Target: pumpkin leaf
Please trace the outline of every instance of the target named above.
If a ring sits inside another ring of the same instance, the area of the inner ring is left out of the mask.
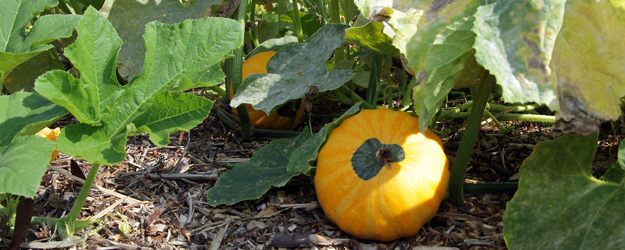
[[[55,142],[35,135],[19,136],[0,152],[0,193],[9,193],[26,197],[33,197],[37,192],[41,179],[46,171],[46,167],[50,159],[51,153],[55,148]]]
[[[309,174],[312,166],[314,166],[317,158],[318,153],[321,148],[327,139],[331,131],[335,128],[339,126],[342,121],[355,115],[360,109],[362,103],[358,102],[348,110],[344,112],[342,116],[325,125],[315,134],[299,147],[295,149],[291,155],[286,171],[291,172]]]
[[[117,81],[115,75],[116,56],[121,41],[110,23],[93,8],[89,7],[78,26],[78,37],[76,42],[67,48],[66,55],[81,72],[81,79],[76,79],[64,71],[52,71],[45,74],[37,80],[35,90],[54,102],[71,110],[82,123],[65,127],[57,140],[59,151],[77,158],[82,158],[93,164],[113,165],[123,161],[125,154],[124,146],[127,136],[149,131],[151,141],[160,147],[169,144],[169,133],[180,130],[189,130],[205,119],[212,107],[213,102],[205,98],[180,92],[201,83],[214,85],[221,82],[225,76],[219,67],[219,62],[235,48],[242,45],[243,32],[236,21],[219,18],[210,18],[186,21],[180,24],[170,25],[154,22],[147,25],[144,38],[148,49],[143,72],[128,84],[122,87]]]
[[[449,25],[445,31],[438,35],[431,48],[427,53],[426,62],[427,79],[424,83],[416,85],[413,94],[413,100],[415,100],[415,109],[420,119],[420,129],[424,131],[440,108],[447,95],[457,81],[469,66],[471,68],[482,67],[478,65],[468,63],[472,60],[475,61],[473,45],[475,40],[475,34],[471,31],[474,19],[472,16]],[[466,72],[472,72],[470,69]]]
[[[286,45],[289,44],[297,43],[298,42],[297,37],[288,35],[290,36],[288,36],[283,37],[270,39],[264,42],[257,47],[250,51],[248,55],[246,55],[246,58],[249,58],[259,53],[265,52],[268,51],[277,51]]]
[[[625,143],[621,143],[619,146],[618,151],[618,161],[611,164],[607,171],[605,172],[603,176],[601,176],[600,180],[612,182],[617,183],[622,183],[625,178]]]
[[[400,55],[399,50],[392,45],[393,39],[386,34],[382,32],[384,25],[382,22],[376,23],[371,22],[361,27],[354,27],[346,29],[345,42],[349,43],[356,44],[370,50],[382,53],[388,54],[399,59]]]
[[[29,197],[33,197],[37,191],[40,182],[55,146],[54,142],[41,137],[34,134],[68,113],[66,109],[55,104],[35,93],[19,92],[12,95],[0,96],[0,106],[3,110],[0,114],[0,193],[9,193]]]
[[[0,151],[4,151],[16,137],[26,135],[33,135],[43,128],[47,126],[68,113],[66,109],[55,104],[35,93],[19,92],[11,95],[0,96],[0,107],[3,107],[4,111],[0,112]],[[48,153],[48,161],[50,156]]]
[[[473,14],[482,1],[476,0],[443,1],[433,0],[424,1],[404,0],[398,0],[383,2],[371,0],[354,1],[361,11],[364,17],[370,20],[382,21],[391,26],[395,34],[393,37],[393,44],[400,52],[405,60],[403,62],[409,72],[418,77],[418,81],[424,80],[426,76],[426,55],[431,48],[437,36],[444,31],[447,26]]]
[[[336,89],[349,80],[353,74],[352,70],[336,69],[332,70],[326,67],[326,61],[337,47],[342,46],[345,33],[346,25],[328,24],[320,29],[303,44],[294,44],[285,46],[273,56],[267,65],[267,74],[250,74],[240,85],[231,102],[231,106],[235,107],[244,103],[249,103],[257,110],[261,110],[268,114],[272,113],[287,101],[303,98],[312,86],[317,86],[320,92]]]
[[[26,35],[26,27],[30,21],[33,14],[46,8],[56,6],[59,2],[56,0],[19,0],[15,1],[3,1],[0,11],[0,29],[0,82],[4,84],[4,80],[13,69],[20,64],[51,48],[53,46],[46,43],[64,37],[70,37],[80,18],[80,15],[46,15],[39,18],[33,25],[32,29]]]
[[[209,205],[214,206],[222,204],[231,205],[244,200],[250,200],[259,198],[272,187],[283,187],[292,177],[301,174],[298,172],[289,172],[286,167],[295,148],[298,148],[310,138],[310,133],[303,132],[295,138],[286,138],[274,140],[268,145],[263,147],[258,151],[254,153],[250,161],[246,163],[235,164],[234,168],[225,173],[218,181],[216,185],[207,192],[207,196]]]
[[[621,211],[625,204],[625,185],[601,181],[592,177],[592,163],[597,147],[598,134],[588,136],[566,135],[553,140],[537,144],[532,154],[526,159],[521,167],[519,188],[514,197],[508,204],[504,219],[504,235],[507,245],[512,249],[625,249],[625,239],[622,237],[625,231],[625,214]]]
[[[50,70],[60,70],[65,68],[65,66],[56,55],[52,55],[51,51],[41,53],[23,63],[20,64],[13,68],[4,80],[4,87],[11,93],[15,93],[21,91],[25,91],[32,92],[34,87],[35,80],[41,75]]]
[[[210,14],[210,7],[213,5],[219,5],[221,1],[213,0],[191,1],[195,3],[187,7],[177,0],[144,1],[140,0],[109,0],[104,3],[100,12],[104,14],[113,25],[124,42],[119,53],[117,60],[123,66],[118,70],[121,76],[130,80],[141,73],[145,58],[146,48],[143,36],[145,32],[146,25],[150,22],[157,21],[168,24],[173,24],[180,23],[188,19],[196,19],[206,17]]]
[[[297,10],[299,14],[300,20],[302,27],[302,31],[305,36],[310,36],[314,34],[318,30],[322,27],[321,20],[320,22],[319,17],[316,13],[314,14],[306,14]],[[279,17],[279,20],[286,22],[293,23],[293,19],[295,14],[295,10],[291,9],[284,14]]]

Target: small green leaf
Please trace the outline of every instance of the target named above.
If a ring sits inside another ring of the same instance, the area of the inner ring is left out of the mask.
[[[48,162],[50,161],[51,153],[55,148],[55,142],[36,135],[18,137],[0,153],[0,193],[9,193],[26,197],[33,197],[37,192],[41,179],[45,172]]]
[[[293,172],[309,174],[311,167],[315,165],[318,153],[333,129],[339,126],[342,121],[355,115],[360,109],[362,103],[358,102],[348,110],[344,112],[342,116],[327,124],[318,132],[310,138],[298,148],[294,150],[290,157],[287,169],[288,172]]]
[[[336,89],[349,80],[353,74],[352,70],[330,69],[326,68],[326,62],[335,49],[343,44],[346,25],[329,24],[324,26],[304,43],[300,44],[287,45],[275,54],[270,60],[267,65],[268,74],[251,74],[244,80],[231,102],[231,106],[235,107],[244,103],[248,103],[258,110],[262,110],[269,115],[277,110],[281,105],[289,101],[302,98],[312,86],[317,86],[320,92]]]
[[[532,154],[526,159],[521,167],[519,188],[514,197],[508,204],[504,217],[504,237],[509,248],[516,249],[625,249],[625,224],[622,223],[625,219],[622,209],[625,205],[625,185],[601,181],[593,178],[591,173],[592,163],[597,147],[598,134],[588,136],[567,135],[536,145]]]
[[[212,206],[216,206],[222,204],[231,205],[240,201],[260,198],[266,192],[272,187],[280,187],[285,185],[292,177],[301,174],[298,172],[288,172],[286,167],[289,163],[290,157],[294,149],[298,148],[310,138],[310,133],[303,132],[295,138],[286,138],[274,140],[268,145],[255,152],[250,162],[236,164],[233,169],[228,171],[220,178],[215,187],[209,189],[207,196],[209,200],[208,203]]]
[[[143,37],[145,30],[147,24],[153,21],[157,21],[168,24],[173,24],[180,23],[188,19],[195,19],[207,17],[210,12],[211,5],[219,5],[221,1],[211,0],[194,1],[193,5],[186,7],[177,0],[142,1],[134,0],[111,0],[105,2],[100,10],[113,25],[124,42],[119,53],[117,60],[123,66],[119,69],[120,75],[130,80],[141,73],[146,53],[146,43]]]
[[[26,135],[33,135],[43,128],[47,126],[68,113],[66,109],[53,103],[46,99],[35,93],[18,92],[12,95],[4,96],[0,96],[0,106],[4,109],[0,114],[0,151],[3,151],[17,136]],[[48,154],[48,161],[50,156]]]

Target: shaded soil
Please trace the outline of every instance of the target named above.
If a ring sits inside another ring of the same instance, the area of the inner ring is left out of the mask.
[[[249,160],[253,153],[269,143],[270,138],[256,138],[249,142],[241,141],[237,133],[225,127],[212,113],[204,123],[189,132],[172,134],[170,146],[160,148],[151,144],[146,135],[130,137],[126,148],[128,153],[125,162],[114,166],[101,166],[95,185],[114,191],[106,193],[94,188],[82,211],[82,218],[94,217],[100,220],[81,232],[65,246],[81,249],[257,249],[285,248],[314,249],[412,249],[418,246],[439,246],[454,249],[507,249],[503,237],[503,215],[508,202],[514,193],[491,193],[467,195],[464,207],[455,207],[446,201],[442,203],[436,216],[414,236],[384,243],[356,239],[344,233],[328,220],[318,204],[311,176],[297,176],[284,187],[272,189],[260,199],[241,202],[236,205],[211,207],[207,203],[206,193],[232,164]],[[552,139],[549,128],[532,123],[506,122],[505,127],[514,129],[504,133],[491,123],[483,123],[466,177],[466,183],[514,182],[518,180],[518,170],[524,159],[530,155],[534,144]],[[35,216],[58,218],[70,211],[73,197],[78,194],[81,185],[69,178],[70,157],[61,154],[52,164],[56,170],[50,169],[44,177],[39,193],[35,198]],[[594,166],[594,174],[599,177],[616,158],[618,143],[623,134],[619,124],[606,124],[599,144]],[[440,126],[440,131],[458,131],[442,136],[450,162],[452,163],[463,132],[464,120],[457,119]],[[52,248],[60,241],[56,228],[32,227],[27,236],[28,243],[41,242]],[[89,170],[90,164],[76,160],[85,175]],[[294,245],[295,239],[277,240],[289,233],[303,243]],[[317,131],[327,120],[319,119],[312,125]],[[69,118],[56,124],[61,126],[74,122]],[[130,195],[134,200],[121,198]]]

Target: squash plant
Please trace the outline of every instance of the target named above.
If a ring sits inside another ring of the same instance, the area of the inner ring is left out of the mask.
[[[220,62],[235,48],[242,44],[243,32],[235,21],[217,18],[186,21],[180,24],[170,25],[154,22],[146,26],[145,40],[147,49],[143,72],[125,86],[119,84],[115,74],[117,54],[122,43],[112,25],[99,13],[90,7],[81,18],[77,27],[78,39],[65,50],[65,54],[80,72],[79,79],[64,71],[50,71],[38,78],[35,84],[36,91],[59,106],[55,105],[65,112],[60,106],[67,108],[81,123],[65,127],[57,138],[58,150],[73,157],[82,158],[93,164],[76,202],[67,216],[59,219],[35,218],[34,222],[52,223],[62,228],[60,232],[63,237],[70,236],[76,230],[89,223],[89,221],[76,221],[101,164],[113,165],[123,161],[125,154],[124,144],[128,135],[149,132],[151,141],[160,146],[169,144],[169,133],[180,130],[189,130],[205,119],[212,107],[212,100],[181,92],[193,87],[210,86],[220,83],[224,76],[219,67]],[[45,140],[51,143],[39,143],[43,146],[51,146],[44,158],[46,162],[50,159],[50,153],[54,148],[54,143],[37,136],[28,138]],[[1,191],[31,196],[35,193],[21,193],[5,189]],[[12,151],[5,150],[3,156],[8,157]],[[26,98],[19,93],[10,97]],[[19,129],[4,130],[17,134]],[[36,132],[45,125],[39,122]],[[15,179],[19,180],[24,177],[18,174]],[[30,129],[34,131],[34,126],[26,126]],[[13,143],[21,142],[18,137]],[[4,142],[11,143],[10,137]],[[18,129],[20,124],[14,124]]]

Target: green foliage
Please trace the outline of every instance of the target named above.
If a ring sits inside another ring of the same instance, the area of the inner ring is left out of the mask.
[[[385,24],[381,22],[375,23],[372,22],[360,27],[348,28],[346,31],[345,42],[359,45],[369,50],[378,52],[388,54],[394,57],[399,58],[400,54],[398,49],[392,45],[393,39],[388,35],[383,32]]]
[[[6,110],[0,113],[0,193],[8,193],[30,197],[35,195],[40,182],[55,146],[54,142],[33,134],[50,124],[67,113],[67,110],[34,93],[16,93],[9,96],[0,96],[0,106]]]
[[[82,123],[65,127],[57,140],[59,151],[78,158],[82,158],[93,164],[113,165],[123,161],[125,154],[124,144],[127,136],[150,131],[150,138],[156,145],[163,146],[169,143],[169,133],[180,130],[189,130],[205,119],[212,106],[212,101],[195,95],[179,92],[190,88],[220,83],[224,76],[219,67],[221,60],[236,47],[241,45],[243,33],[234,20],[211,18],[196,20],[188,20],[180,24],[170,25],[154,22],[147,25],[144,38],[148,49],[143,72],[132,80],[128,85],[120,86],[115,77],[116,58],[121,41],[110,23],[93,8],[88,8],[78,27],[78,40],[67,49],[66,55],[81,72],[81,78],[77,79],[63,71],[52,71],[45,74],[37,80],[35,89],[47,98],[69,109]]]
[[[32,18],[32,15],[48,7],[52,7],[58,4],[58,0],[21,0],[17,1],[3,1],[0,10],[0,52],[0,83],[4,84],[5,79],[14,68],[52,47],[52,45],[46,44],[52,41],[64,37],[70,37],[80,18],[78,15],[46,15],[39,18],[34,24],[28,33],[26,33],[26,28]],[[32,81],[28,84],[12,83],[25,86],[32,85]],[[13,87],[12,90],[21,89]]]
[[[328,24],[319,30],[303,44],[287,45],[275,54],[267,64],[268,74],[251,74],[244,80],[231,102],[231,106],[235,107],[243,103],[252,104],[255,109],[262,110],[269,115],[277,110],[281,105],[289,101],[302,98],[309,91],[310,87],[317,86],[320,92],[336,89],[349,80],[354,73],[350,70],[330,69],[326,68],[326,62],[332,53],[334,49],[342,45],[346,27],[344,25]],[[268,97],[280,97],[278,98],[266,98]]]
[[[286,138],[274,140],[268,145],[255,152],[250,162],[236,164],[233,169],[227,172],[222,176],[214,187],[207,192],[208,202],[211,206],[216,206],[222,204],[231,205],[240,201],[260,198],[266,192],[272,187],[279,187],[283,186],[294,176],[300,174],[296,172],[288,172],[286,166],[294,149],[300,147],[310,137],[309,133],[304,132],[295,138]]]
[[[597,144],[597,134],[588,136],[566,135],[556,139],[538,144],[531,155],[526,159],[521,167],[519,189],[512,200],[508,204],[504,219],[504,236],[510,249],[625,249],[625,241],[623,237],[625,226],[622,222],[625,218],[621,208],[625,205],[625,190],[622,184],[600,181],[591,176],[591,167]]]
[[[219,5],[220,1],[214,0],[192,1],[194,4],[189,6],[185,6],[178,0],[145,1],[131,0],[114,0],[110,1],[105,1],[101,11],[112,24],[118,34],[124,42],[119,53],[117,60],[121,65],[119,72],[125,78],[131,79],[141,73],[145,58],[146,46],[143,36],[146,26],[150,22],[157,21],[168,24],[173,24],[180,23],[188,19],[196,19],[206,17],[212,5]]]
[[[222,204],[231,205],[240,201],[259,198],[272,187],[279,187],[283,186],[293,177],[303,173],[309,174],[311,164],[316,160],[318,152],[322,145],[327,139],[331,130],[338,126],[344,120],[354,115],[359,110],[360,102],[344,113],[341,117],[326,125],[315,135],[311,135],[306,127],[296,138],[282,139],[273,140],[269,145],[254,153],[250,162],[235,164],[233,169],[227,172],[221,177],[215,187],[211,188],[207,194],[210,206],[216,206]]]

